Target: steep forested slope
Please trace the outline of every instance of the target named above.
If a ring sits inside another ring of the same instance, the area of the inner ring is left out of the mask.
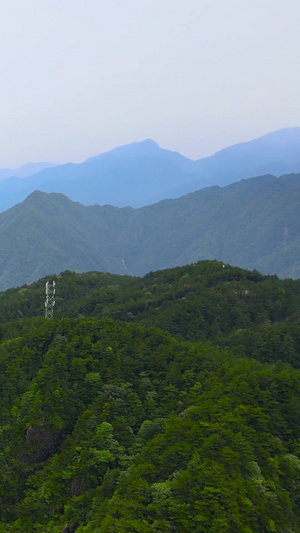
[[[298,452],[299,428],[299,372],[280,365],[267,366],[250,360],[236,360],[218,350],[176,341],[161,332],[115,322],[81,319],[76,321],[31,321],[22,337],[2,343],[0,358],[3,375],[7,377],[3,384],[1,447],[2,451],[1,494],[2,531],[24,532],[101,531],[181,531],[246,532],[299,530],[298,504],[299,468]]]
[[[203,259],[217,259],[246,268],[256,268],[265,273],[276,273],[282,277],[297,277],[300,273],[300,216],[299,212],[300,196],[300,175],[292,175],[279,178],[267,176],[242,181],[224,188],[215,187],[202,190],[177,200],[164,201],[142,209],[103,207],[98,206],[88,207],[72,202],[62,195],[35,192],[22,203],[0,215],[0,239],[2,244],[0,260],[0,289],[31,282],[49,273],[58,273],[67,269],[78,271],[97,270],[136,275],[142,275],[149,271],[186,264]]]
[[[208,261],[149,274],[142,279],[94,272],[83,274],[66,272],[56,278],[57,296],[54,320],[43,320],[44,280],[0,294],[0,383],[1,389],[0,420],[0,533],[29,533],[165,532],[264,533],[269,531],[298,533],[300,529],[299,499],[300,491],[300,361],[299,340],[300,282],[267,276],[214,262]]]

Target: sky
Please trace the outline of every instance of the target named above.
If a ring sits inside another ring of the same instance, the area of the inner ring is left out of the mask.
[[[2,5],[0,21],[0,95],[1,109],[0,132],[0,168],[13,168],[29,162],[50,161],[54,163],[77,162],[124,144],[151,138],[164,148],[177,151],[194,160],[209,155],[227,146],[252,139],[271,131],[290,126],[300,126],[300,5],[299,0],[11,0]]]

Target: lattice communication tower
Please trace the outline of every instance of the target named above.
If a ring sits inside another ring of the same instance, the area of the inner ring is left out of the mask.
[[[54,280],[51,285],[48,280],[46,283],[46,290],[45,311],[45,318],[49,318],[52,319],[53,317],[53,313],[55,302],[55,287],[56,283]]]

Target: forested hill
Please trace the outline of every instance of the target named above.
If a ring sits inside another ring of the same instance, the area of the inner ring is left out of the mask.
[[[0,288],[22,285],[50,273],[58,273],[67,269],[81,272],[92,270],[97,270],[136,275],[142,275],[150,271],[186,264],[203,259],[217,259],[246,268],[256,268],[264,273],[275,273],[282,277],[300,277],[300,243],[299,239],[300,223],[300,175],[290,175],[279,178],[266,176],[245,180],[223,188],[211,187],[175,200],[164,201],[141,209],[124,208],[120,209],[110,206],[99,206],[85,207],[70,200],[61,194],[33,193],[24,202],[5,212],[0,214],[0,238],[1,244],[0,267]]]
[[[43,319],[44,280],[0,294],[0,379],[1,391],[0,418],[0,533],[35,533],[160,532],[233,533],[300,532],[299,498],[300,488],[300,369],[299,340],[300,282],[262,275],[213,261],[205,262],[148,274],[143,279],[93,272],[82,274],[66,272],[56,278],[57,295],[54,320]]]
[[[144,279],[93,272],[79,275],[68,271],[56,278],[57,295],[54,320],[43,319],[44,280],[0,294],[0,379],[1,389],[0,422],[0,533],[29,533],[162,532],[264,533],[268,531],[297,533],[300,528],[299,500],[300,374],[299,338],[300,282],[262,275],[213,261],[148,274]]]
[[[300,280],[281,280],[275,276],[263,276],[257,271],[248,271],[215,261],[203,261],[194,264],[150,273],[142,278],[95,272],[80,274],[68,271],[52,278],[56,281],[56,301],[54,314],[56,319],[71,318],[115,319],[130,323],[138,323],[144,326],[159,327],[181,340],[202,341],[225,346],[242,344],[244,353],[251,353],[251,338],[258,346],[261,336],[267,334],[270,342],[273,335],[272,345],[277,343],[277,350],[270,349],[269,360],[283,359],[298,366],[300,359],[297,363],[298,323],[300,316]],[[0,294],[0,335],[4,340],[16,323],[16,332],[20,331],[25,318],[44,317],[45,284],[47,277],[27,286],[8,290]],[[264,341],[251,356],[266,358],[264,349],[269,349]],[[292,336],[286,343],[285,330]]]

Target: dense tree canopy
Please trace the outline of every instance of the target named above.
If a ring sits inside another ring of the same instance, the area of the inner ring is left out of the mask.
[[[79,275],[67,271],[57,279],[57,306],[54,320],[43,319],[43,280],[30,286],[0,294],[0,358],[1,380],[0,433],[0,533],[45,533],[150,532],[295,533],[300,531],[300,429],[299,282],[263,276],[215,262],[204,263],[153,273],[142,279],[95,273]]]

